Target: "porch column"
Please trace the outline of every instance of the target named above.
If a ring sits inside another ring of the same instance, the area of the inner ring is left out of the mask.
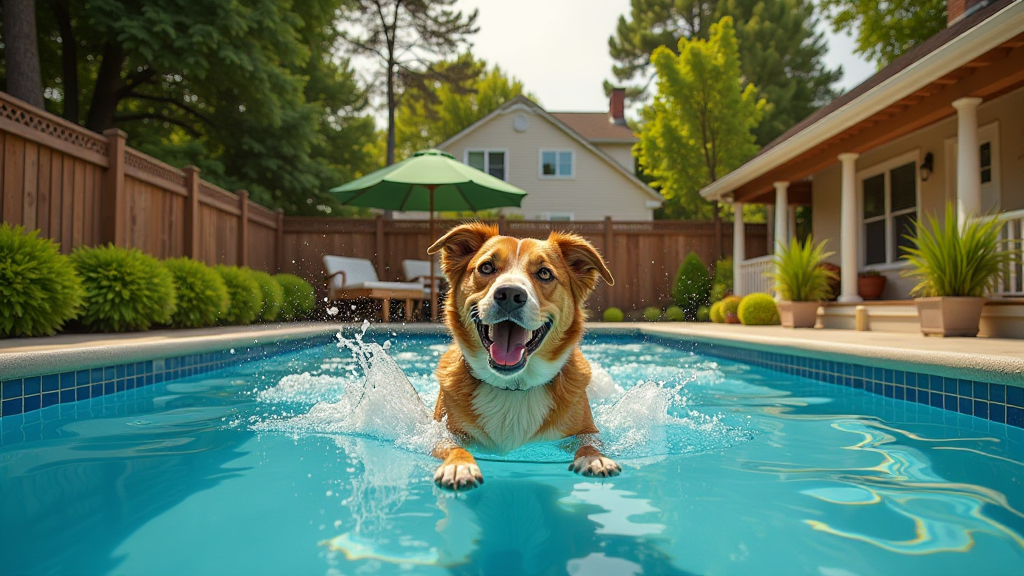
[[[842,164],[841,209],[841,239],[840,243],[841,265],[841,293],[838,298],[839,303],[861,302],[862,298],[858,295],[858,258],[859,242],[858,238],[856,188],[856,160],[860,154],[852,153],[845,153],[838,156]]]
[[[745,259],[745,228],[743,220],[743,208],[744,204],[741,202],[734,202],[733,253],[734,294],[739,295],[745,295],[745,289],[742,282],[743,277],[740,271],[740,265]]]
[[[796,213],[797,205],[789,205],[788,222],[788,229],[787,242],[791,241],[792,239],[797,237],[796,230]]]
[[[771,255],[775,253],[774,246],[774,232],[775,210],[774,204],[768,204],[765,206],[766,210],[766,234],[767,254]]]
[[[980,150],[978,136],[977,108],[983,98],[965,97],[952,102],[953,107],[957,109],[957,208],[958,224],[961,228],[969,216],[981,214]]]
[[[789,244],[788,216],[789,212],[788,199],[788,190],[789,182],[781,181],[773,183],[776,193],[774,238],[776,246],[776,251],[778,251],[780,245],[787,248]]]

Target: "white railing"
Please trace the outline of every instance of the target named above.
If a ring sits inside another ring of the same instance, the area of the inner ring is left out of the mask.
[[[1018,256],[1009,266],[997,289],[992,294],[993,296],[1012,297],[1024,297],[1024,271],[1020,254],[1021,242],[1024,237],[1024,209],[1008,212],[1002,212],[994,215],[981,218],[982,221],[996,219],[1004,223],[1000,232],[1000,246],[1002,250],[1018,250]]]
[[[774,290],[773,281],[765,274],[772,271],[775,258],[771,255],[741,261],[736,268],[737,279],[740,282],[734,282],[737,294],[741,296],[757,292],[772,294]]]

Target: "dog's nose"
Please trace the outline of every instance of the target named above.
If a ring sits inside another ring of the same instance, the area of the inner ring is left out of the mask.
[[[494,299],[497,305],[506,312],[511,312],[523,307],[527,301],[527,295],[526,290],[518,286],[510,285],[499,287],[495,290]]]

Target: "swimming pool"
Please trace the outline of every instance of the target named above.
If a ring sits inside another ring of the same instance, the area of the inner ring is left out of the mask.
[[[557,443],[530,446],[503,457],[479,455],[486,484],[459,497],[439,492],[430,481],[437,462],[422,452],[434,432],[423,417],[438,387],[432,373],[446,338],[378,333],[365,336],[388,349],[330,344],[88,401],[45,408],[37,430],[25,440],[0,446],[0,574],[778,574],[862,575],[875,574],[1019,574],[1024,564],[1024,430],[956,413],[699,354],[684,344],[608,335],[587,336],[583,352],[600,369],[592,403],[610,455],[624,466],[622,477],[588,480],[565,471],[569,458]],[[416,393],[405,393],[406,375]]]

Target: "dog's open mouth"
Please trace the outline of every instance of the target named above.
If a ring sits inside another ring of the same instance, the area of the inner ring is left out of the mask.
[[[488,359],[490,367],[500,373],[514,373],[525,367],[529,355],[539,348],[552,325],[551,319],[547,320],[540,328],[532,331],[510,320],[503,321],[493,324],[487,324],[480,320],[474,315],[474,320],[482,343],[488,352]]]

